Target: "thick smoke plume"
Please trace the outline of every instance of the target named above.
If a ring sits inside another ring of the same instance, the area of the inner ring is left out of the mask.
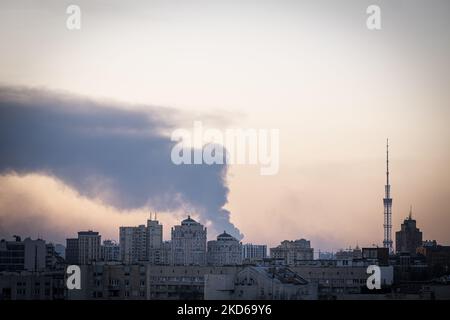
[[[176,116],[176,110],[153,107],[140,108],[139,111],[121,108],[111,103],[97,102],[74,96],[30,89],[0,88],[0,173],[4,174],[12,171],[21,174],[37,172],[56,177],[77,190],[82,195],[99,199],[117,208],[130,210],[147,206],[165,211],[183,208],[195,212],[203,223],[210,223],[215,232],[225,230],[238,238],[242,238],[240,232],[230,221],[230,212],[222,208],[227,202],[228,189],[225,181],[227,165],[176,165],[171,162],[170,151],[175,143],[162,133],[174,127],[170,120]]]

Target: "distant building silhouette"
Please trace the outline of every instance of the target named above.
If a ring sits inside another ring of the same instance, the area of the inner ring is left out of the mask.
[[[417,248],[422,246],[422,232],[416,226],[416,220],[412,219],[412,209],[409,215],[404,221],[401,226],[401,230],[396,232],[396,253],[408,253],[415,256]]]
[[[448,274],[450,269],[450,246],[438,245],[436,241],[431,242],[424,242],[424,245],[418,248],[417,247],[417,252],[425,258],[430,274],[435,277],[439,277]]]
[[[336,252],[335,257],[335,259],[342,260],[346,260],[361,259],[362,257],[362,251],[359,247],[358,245],[353,249],[350,248],[345,250],[342,249]]]
[[[70,238],[66,239],[66,261],[70,264],[89,264],[95,261],[99,261],[101,257],[101,236],[98,232],[90,231],[82,231],[78,232],[78,238]]]
[[[3,239],[0,242],[0,271],[29,271],[33,272],[42,271],[46,269],[53,269],[59,261],[58,256],[55,251],[53,244],[47,244],[44,240],[40,239],[33,240],[30,238],[26,238],[23,242],[19,236],[15,236],[15,241],[7,241]]]
[[[385,266],[388,265],[389,257],[389,248],[374,247],[371,247],[367,248],[362,248],[362,258],[367,261],[368,261],[372,264],[376,264]]]
[[[79,253],[78,238],[69,238],[65,240],[67,241],[66,242],[65,259],[68,264],[79,264]]]
[[[303,239],[298,239],[300,240],[290,241],[286,240],[281,242],[279,246],[270,249],[270,257],[276,259],[282,260],[285,265],[294,265],[297,260],[313,260],[313,248],[311,248],[310,241]]]

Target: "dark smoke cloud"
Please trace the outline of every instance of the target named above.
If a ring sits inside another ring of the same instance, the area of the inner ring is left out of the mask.
[[[225,181],[227,166],[223,165],[174,165],[170,158],[170,151],[175,143],[160,132],[172,128],[171,117],[177,116],[176,111],[164,108],[147,107],[141,111],[130,111],[118,108],[114,104],[93,101],[74,96],[44,91],[3,87],[0,92],[0,173],[5,173],[12,170],[20,174],[32,172],[44,172],[57,177],[76,189],[83,195],[91,197],[98,197],[105,202],[120,209],[133,209],[148,205],[159,210],[175,210],[181,208],[194,208],[203,221],[211,221],[215,231],[225,230],[242,239],[240,232],[229,220],[230,213],[222,208],[227,202],[228,189]]]

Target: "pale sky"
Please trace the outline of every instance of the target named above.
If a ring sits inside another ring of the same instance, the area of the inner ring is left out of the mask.
[[[4,86],[23,86],[81,95],[92,99],[114,101],[128,109],[158,106],[178,110],[184,115],[174,120],[181,127],[191,129],[193,121],[198,120],[216,128],[276,128],[280,130],[280,172],[274,176],[260,176],[258,167],[237,165],[230,167],[226,179],[230,191],[225,209],[229,210],[231,220],[244,235],[244,242],[276,244],[285,239],[308,238],[313,247],[331,251],[343,247],[381,245],[383,233],[383,198],[385,178],[385,141],[390,138],[393,209],[393,232],[397,231],[411,206],[425,239],[436,239],[439,243],[450,244],[450,128],[448,124],[450,117],[450,7],[449,1],[376,1],[381,8],[382,30],[371,31],[366,28],[366,8],[374,1],[167,1],[41,1],[3,0],[0,5],[0,84]],[[8,191],[0,199],[0,207],[3,223],[8,222],[8,211],[27,212],[37,205],[50,212],[66,211],[76,215],[82,203],[92,201],[89,208],[103,217],[112,209],[111,218],[87,223],[80,217],[75,227],[96,228],[109,237],[117,237],[118,226],[125,221],[119,210],[78,195],[56,178],[31,172],[29,176],[0,175],[0,185]],[[78,4],[82,10],[81,30],[69,31],[66,26],[68,4]],[[11,205],[18,196],[29,198],[29,206],[20,210]],[[49,208],[35,199],[58,199],[59,206]],[[142,209],[128,222],[133,224],[147,213]],[[166,213],[166,231],[174,221],[174,214]],[[48,193],[44,195],[40,184],[49,185]],[[75,232],[73,222],[67,232]]]

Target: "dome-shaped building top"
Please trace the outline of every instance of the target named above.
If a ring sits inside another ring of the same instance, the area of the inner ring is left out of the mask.
[[[224,231],[223,233],[217,236],[217,240],[237,240],[234,237]]]
[[[184,219],[181,223],[181,225],[189,225],[198,224],[198,222],[191,218],[189,214],[188,217],[189,218]]]

